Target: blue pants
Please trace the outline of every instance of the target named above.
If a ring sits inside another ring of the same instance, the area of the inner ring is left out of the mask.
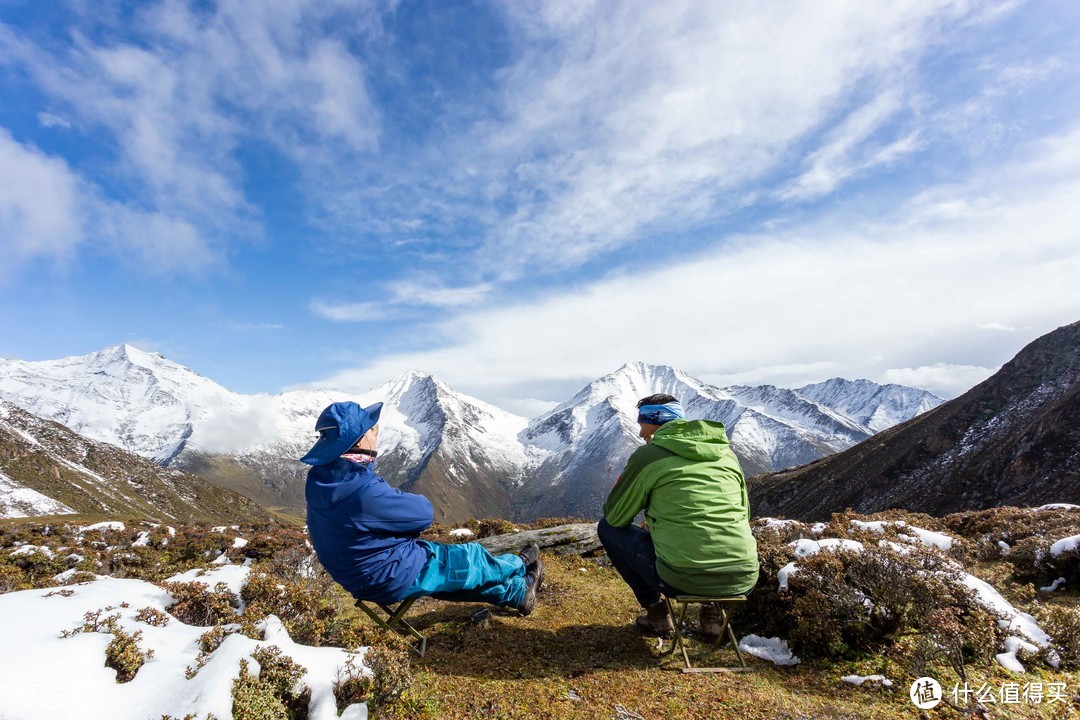
[[[611,525],[604,519],[600,519],[597,530],[599,538],[613,566],[633,592],[641,607],[648,607],[661,599],[661,592],[671,596],[685,593],[664,583],[657,574],[655,550],[650,533],[642,528],[634,525],[618,528]]]
[[[462,602],[486,602],[498,606],[519,607],[526,593],[525,565],[517,554],[492,555],[479,543],[468,543],[448,545],[418,539],[419,544],[428,552],[428,559],[417,578],[402,599],[423,596],[430,596],[443,600]]]

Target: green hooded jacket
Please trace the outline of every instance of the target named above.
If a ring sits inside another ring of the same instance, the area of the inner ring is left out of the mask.
[[[634,452],[603,506],[604,517],[613,527],[626,527],[643,509],[653,539],[658,576],[665,582],[688,593],[707,595],[743,594],[753,588],[758,576],[757,546],[749,525],[750,513],[744,474],[728,440],[722,422],[674,420],[661,426],[648,443]]]

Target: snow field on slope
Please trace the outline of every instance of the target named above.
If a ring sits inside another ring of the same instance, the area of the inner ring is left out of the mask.
[[[258,663],[249,657],[260,646],[275,645],[308,670],[300,682],[311,688],[310,719],[333,720],[338,717],[332,684],[351,656],[342,649],[304,646],[293,643],[277,618],[271,615],[263,621],[264,640],[258,641],[231,633],[190,681],[185,676],[187,666],[197,666],[198,639],[208,628],[185,625],[174,618],[163,628],[134,620],[137,611],[147,606],[163,611],[173,600],[164,589],[140,580],[101,578],[93,582],[68,587],[74,594],[65,598],[56,590],[29,590],[0,595],[0,676],[6,680],[0,715],[23,720],[52,720],[65,717],[95,720],[158,718],[167,713],[179,718],[191,712],[201,718],[210,712],[219,718],[232,717],[232,681],[238,676],[242,657],[248,659],[250,673],[258,673]],[[60,632],[82,626],[84,613],[114,607],[101,615],[121,614],[118,623],[126,632],[142,631],[139,649],[155,651],[129,683],[116,683],[116,672],[104,666],[106,648],[113,637],[105,633],[83,632],[69,638],[59,638]],[[360,720],[367,717],[366,705],[359,704],[348,707],[341,719]],[[364,651],[355,656],[358,668]],[[217,577],[211,573],[211,587]]]
[[[73,514],[74,510],[60,502],[30,488],[20,485],[0,472],[0,518],[17,518],[50,515]]]

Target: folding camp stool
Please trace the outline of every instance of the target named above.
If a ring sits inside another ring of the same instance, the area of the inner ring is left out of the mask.
[[[410,636],[418,641],[418,645],[411,646],[421,657],[425,656],[427,639],[403,618],[418,598],[413,597],[398,603],[396,607],[391,604],[372,603],[382,610],[386,617],[382,617],[363,600],[356,600],[356,606],[366,613],[377,625],[383,628],[403,635]]]
[[[746,603],[746,596],[712,596],[680,595],[673,597],[663,595],[670,614],[674,621],[674,635],[672,647],[661,654],[673,654],[676,648],[681,650],[685,664],[684,673],[704,673],[749,672],[754,670],[746,664],[731,626],[729,610],[730,606]],[[719,667],[693,668],[686,650],[683,630],[687,610],[690,604],[715,603],[719,606],[723,626],[716,642],[719,649],[729,640],[734,648],[741,667]],[[676,605],[681,605],[681,611],[676,618]]]

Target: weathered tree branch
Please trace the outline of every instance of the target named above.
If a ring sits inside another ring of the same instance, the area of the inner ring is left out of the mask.
[[[518,532],[488,537],[477,541],[494,554],[499,554],[519,551],[531,542],[536,542],[544,551],[564,555],[580,555],[599,549],[601,545],[596,532],[596,523],[576,523],[535,530]]]

